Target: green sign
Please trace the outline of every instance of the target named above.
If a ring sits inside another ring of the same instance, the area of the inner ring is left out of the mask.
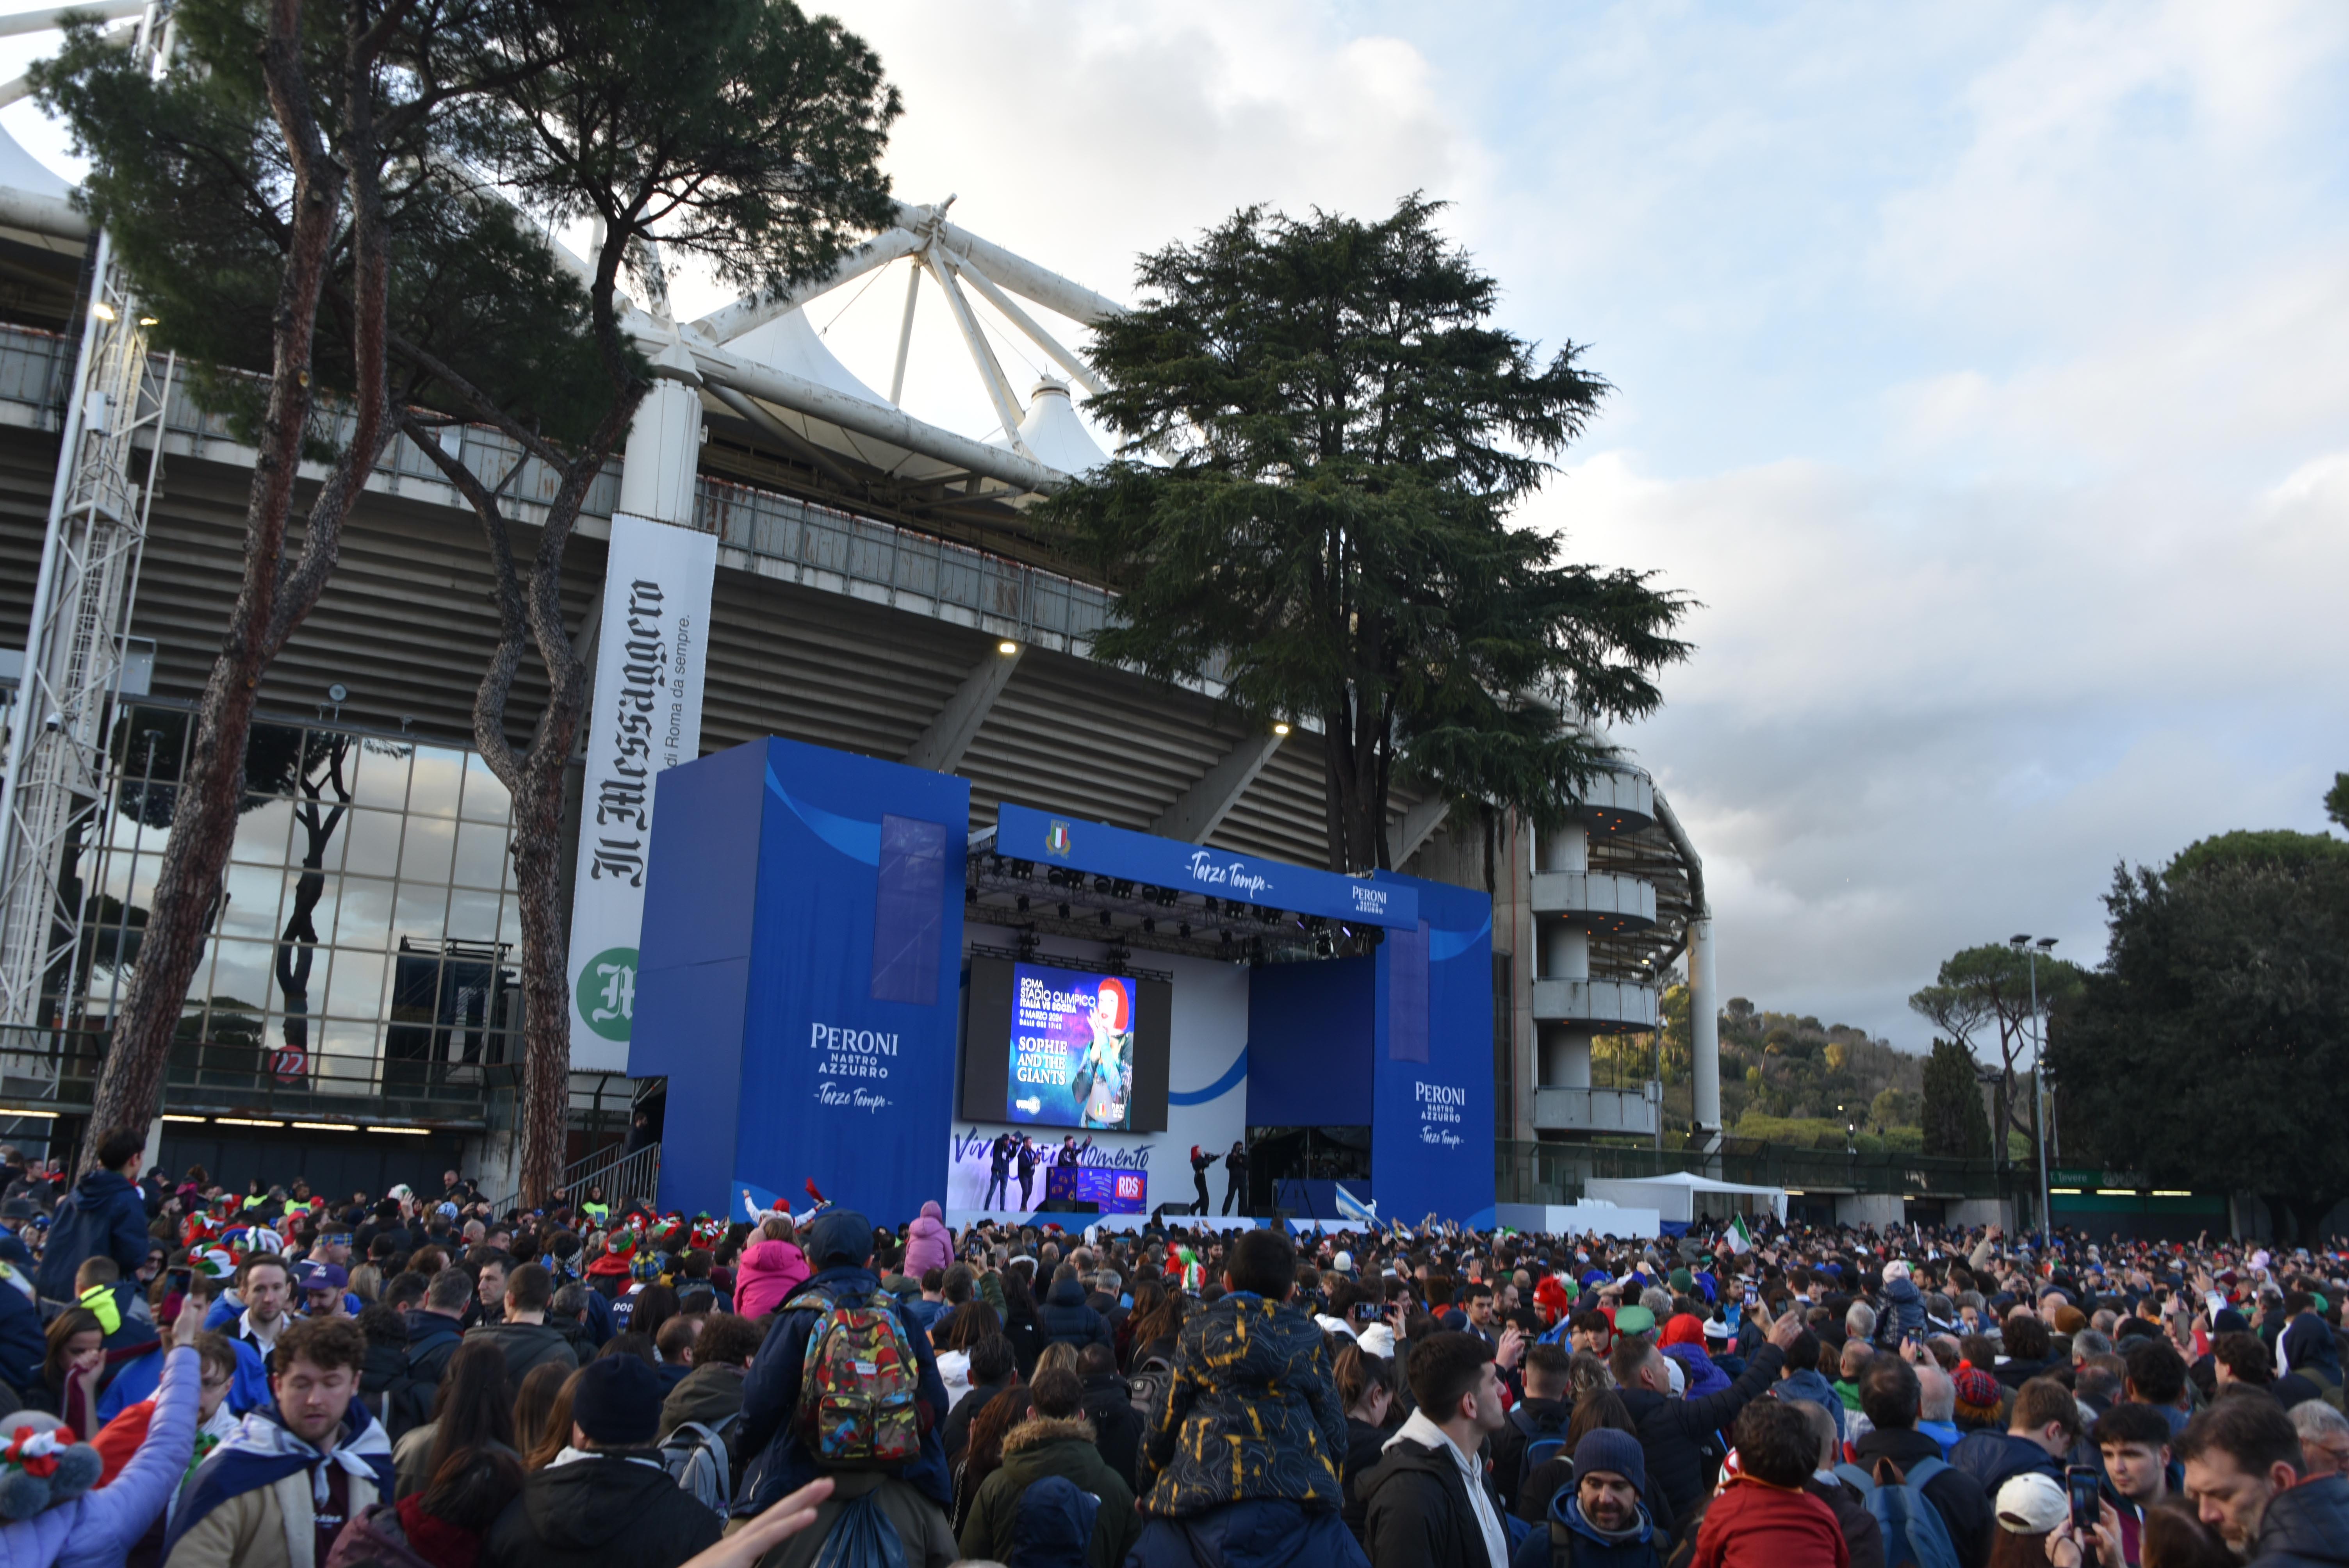
[[[638,954],[636,947],[609,948],[596,954],[579,969],[575,990],[575,1004],[580,1016],[596,1035],[619,1043],[630,1038]]]

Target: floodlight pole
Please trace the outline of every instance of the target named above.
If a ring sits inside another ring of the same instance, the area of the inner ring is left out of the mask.
[[[2037,955],[2055,944],[2056,938],[2045,937],[2035,940],[2025,934],[2012,938],[2012,945],[2026,953],[2029,972],[2033,1047],[2034,1123],[2043,1231],[2052,1246],[2052,1197],[2047,1162],[2047,1136],[2044,1065],[2044,1030],[2036,991],[2035,968]]]

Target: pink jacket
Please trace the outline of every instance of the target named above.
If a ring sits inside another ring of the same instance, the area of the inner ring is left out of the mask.
[[[777,1307],[797,1285],[805,1281],[812,1272],[803,1253],[793,1242],[761,1240],[743,1249],[736,1267],[735,1309],[740,1315],[756,1319]]]
[[[918,1281],[929,1268],[946,1269],[952,1266],[954,1260],[950,1234],[943,1222],[940,1205],[933,1201],[924,1203],[919,1216],[910,1224],[904,1263],[904,1274]]]

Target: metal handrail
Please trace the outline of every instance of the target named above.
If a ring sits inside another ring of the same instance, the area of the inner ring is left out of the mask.
[[[585,1188],[599,1185],[605,1189],[607,1202],[616,1212],[638,1198],[650,1204],[657,1196],[661,1144],[655,1143],[630,1153],[609,1149],[590,1155],[566,1168],[557,1183],[574,1208]],[[518,1191],[492,1202],[492,1212],[502,1213],[521,1208],[522,1195]]]

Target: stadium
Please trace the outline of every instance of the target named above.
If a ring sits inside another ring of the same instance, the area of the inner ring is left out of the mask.
[[[1025,507],[1106,453],[1085,418],[1084,330],[1119,303],[926,207],[901,206],[896,222],[814,286],[682,322],[642,305],[629,318],[648,355],[671,369],[598,482],[565,563],[565,614],[602,678],[621,657],[604,638],[616,512],[697,535],[713,553],[691,757],[773,736],[967,779],[976,837],[1003,803],[1310,868],[1329,864],[1320,738],[1308,720],[1251,727],[1221,700],[1212,672],[1172,688],[1090,655],[1115,600],[1026,524]],[[421,452],[399,438],[351,516],[332,584],[263,685],[235,850],[199,977],[187,997],[152,1159],[234,1183],[300,1171],[319,1191],[372,1191],[446,1166],[512,1192],[520,1009],[504,792],[471,745],[473,691],[493,643],[490,563],[474,515]],[[112,1008],[132,965],[197,698],[236,591],[253,454],[191,399],[183,368],[149,349],[136,303],[62,181],[0,133],[0,675],[9,686],[0,1137],[66,1157],[81,1139]],[[1507,1202],[1532,1146],[1660,1131],[1653,1088],[1592,1084],[1593,1037],[1656,1029],[1661,978],[1677,964],[1691,978],[1696,1129],[1719,1125],[1712,942],[1698,856],[1649,773],[1628,757],[1596,781],[1574,826],[1539,837],[1513,815],[1396,790],[1388,841],[1396,870],[1492,896],[1493,1130]],[[1314,956],[1309,930],[1234,920],[1164,931],[1130,899],[1039,904],[972,872],[969,916],[980,944],[1047,943],[1073,958],[1153,949],[1200,962],[1258,964]],[[608,1171],[636,1111],[660,1133],[667,1084],[626,1076],[626,1026],[595,1028],[574,1016],[571,1179]],[[899,407],[908,346],[917,333],[959,341],[999,421],[992,430],[947,429]],[[905,304],[895,365],[844,365],[810,321],[810,307],[851,285]],[[1350,1129],[1284,1126],[1247,1130],[1267,1152],[1256,1180],[1342,1166]],[[465,428],[455,450],[492,481],[518,455],[494,430]],[[509,717],[512,739],[527,743],[542,687],[527,666]],[[526,524],[553,480],[530,461],[512,490]],[[580,863],[574,789],[564,860]]]

